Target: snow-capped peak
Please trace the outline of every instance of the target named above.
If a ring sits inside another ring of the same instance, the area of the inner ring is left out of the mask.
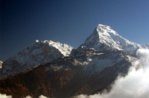
[[[139,48],[140,47],[141,47],[140,45],[130,41],[121,36],[114,30],[109,26],[105,25],[99,24],[95,29],[93,33],[86,39],[85,43],[81,45],[81,47],[94,48],[97,50],[102,50],[104,46],[104,49],[113,50],[117,50],[126,52],[130,53]]]
[[[16,56],[15,56],[10,59],[13,59],[18,60],[16,61],[23,65],[32,65],[39,64],[37,65],[42,64],[48,62],[52,60],[63,56],[67,56],[71,53],[72,47],[66,44],[63,44],[59,42],[55,42],[51,40],[46,40],[42,41],[36,40],[35,43],[19,52]]]
[[[55,42],[51,40],[46,40],[42,41],[36,40],[35,43],[21,51],[13,58],[16,58],[19,62],[21,58],[23,60],[28,60],[23,62],[27,63],[29,59],[31,62],[35,61],[36,63],[39,62],[38,64],[44,63],[50,61],[52,60],[50,59],[53,59],[64,56],[68,56],[71,53],[72,47],[66,44],[63,44],[59,42]]]
[[[50,40],[46,40],[42,41],[36,40],[35,43],[34,43],[30,46],[17,53],[16,55],[6,60],[3,64],[4,66],[2,70],[3,71],[3,75],[6,76],[6,72],[9,76],[9,74],[13,74],[26,71],[30,70],[40,65],[40,64],[44,64],[61,57],[67,56],[71,53],[72,47],[66,44],[63,44],[59,42],[55,42]]]
[[[42,41],[36,40],[36,43],[40,43],[47,44],[50,46],[54,47],[60,51],[64,56],[69,56],[71,52],[71,50],[74,49],[70,46],[64,43],[65,44],[59,43],[61,42],[57,42],[50,40],[46,40]]]

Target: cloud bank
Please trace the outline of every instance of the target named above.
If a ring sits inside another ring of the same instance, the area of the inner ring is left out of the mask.
[[[0,98],[12,98],[12,97],[4,94],[0,94]]]
[[[11,98],[13,97],[8,95],[2,94],[0,94],[0,98]],[[41,95],[37,98],[50,98],[43,95]],[[27,96],[24,98],[33,98],[31,96]]]

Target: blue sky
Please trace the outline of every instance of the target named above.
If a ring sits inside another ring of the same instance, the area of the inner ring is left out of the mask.
[[[148,30],[149,26],[149,0],[0,0],[1,7],[0,20],[0,59],[5,59],[13,55],[19,51],[19,50],[24,48],[32,43],[35,39],[43,40],[45,39],[59,41],[63,43],[68,43],[75,47],[79,46],[85,39],[87,37],[91,34],[93,30],[99,23],[102,24],[109,25],[123,36],[132,41],[138,42],[139,43],[144,44],[149,42],[149,34]]]

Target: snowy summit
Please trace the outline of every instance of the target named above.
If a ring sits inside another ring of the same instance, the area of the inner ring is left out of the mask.
[[[126,52],[130,53],[134,51],[135,50],[136,50],[140,47],[141,47],[140,45],[130,41],[121,36],[114,30],[109,26],[105,25],[99,24],[95,29],[93,33],[87,38],[85,42],[81,45],[82,47],[93,48],[97,50],[102,50],[104,46],[104,49],[111,50],[117,50]]]

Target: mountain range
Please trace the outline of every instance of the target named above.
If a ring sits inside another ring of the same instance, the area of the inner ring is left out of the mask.
[[[138,59],[136,52],[139,48],[143,47],[142,45],[132,42],[123,37],[109,26],[100,24],[93,30],[93,33],[77,48],[73,48],[72,46],[58,42],[50,41],[52,40],[47,40],[41,41],[37,40],[31,45],[17,53],[15,56],[9,58],[1,63],[2,67],[0,70],[0,93],[4,94],[11,95],[15,98],[22,98],[29,95],[33,98],[37,98],[41,95],[47,96],[49,98],[70,98],[77,95],[82,94],[91,95],[89,94],[101,93],[106,90],[110,91],[112,85],[119,75],[120,76],[124,77],[128,72],[131,66],[133,66],[132,62]]]

